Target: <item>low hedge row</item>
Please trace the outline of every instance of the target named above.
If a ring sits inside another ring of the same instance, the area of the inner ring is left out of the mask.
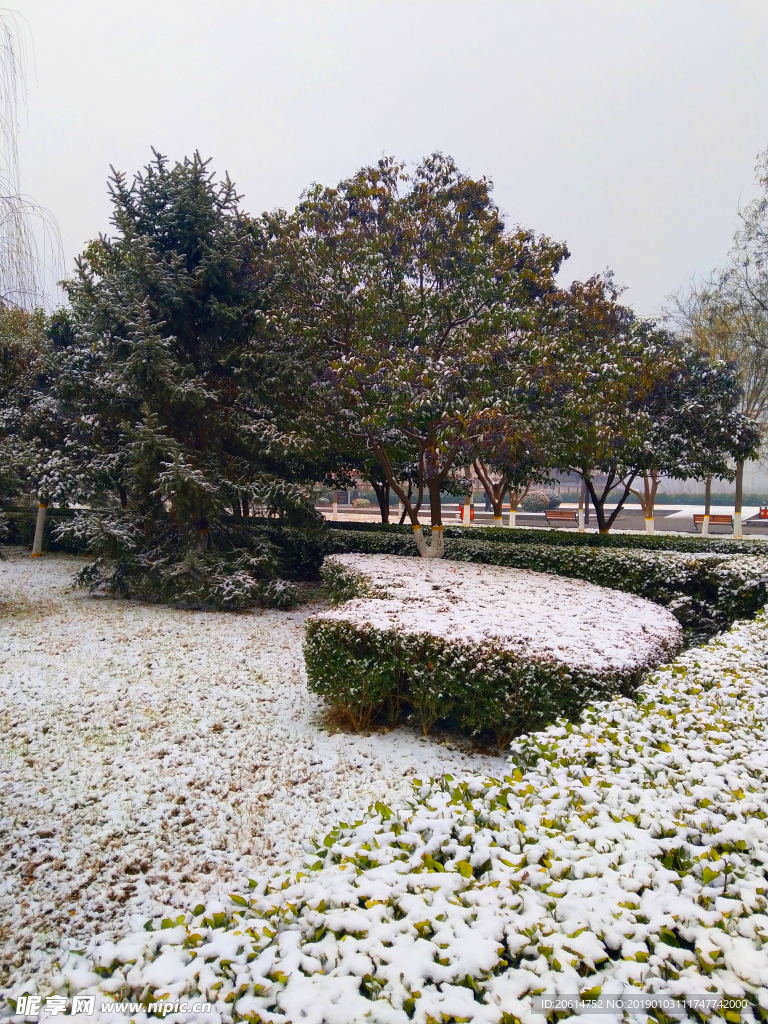
[[[588,532],[582,533],[575,529],[509,528],[475,526],[445,525],[444,538],[490,542],[495,544],[538,545],[562,547],[617,548],[658,551],[675,551],[697,554],[704,552],[727,554],[768,554],[768,546],[762,536],[738,540],[726,535],[719,537],[684,536],[668,534],[622,533],[603,534]],[[329,521],[327,525],[332,533],[366,533],[410,537],[413,531],[411,525]],[[430,530],[425,527],[425,535]]]
[[[461,538],[448,541],[446,557],[453,560],[520,568],[586,581],[646,598],[668,608],[679,619],[689,641],[703,639],[730,626],[736,620],[753,617],[768,601],[768,555],[720,554],[700,550],[695,557],[678,551],[654,551],[585,546],[561,546],[551,543],[497,543]],[[325,542],[330,553],[348,553],[417,555],[413,539],[401,533],[333,529]]]

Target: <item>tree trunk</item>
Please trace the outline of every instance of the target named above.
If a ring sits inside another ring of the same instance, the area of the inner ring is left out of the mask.
[[[742,507],[744,462],[741,460],[737,462],[736,473],[736,485],[733,536],[736,538],[742,538],[743,534],[742,527]]]
[[[443,557],[445,548],[442,518],[442,510],[440,497],[441,481],[429,481],[428,486],[432,534],[431,543],[427,545],[421,526],[415,523],[413,527],[415,540],[421,557],[438,559]]]
[[[471,506],[473,489],[473,485],[470,467],[465,467],[465,476],[469,483],[467,496],[463,505],[462,518],[462,524],[465,526],[471,526]]]
[[[337,492],[336,488],[333,492],[333,497],[332,518],[335,522],[338,518],[338,513]]]
[[[711,494],[712,476],[707,476],[705,483],[705,504],[704,517],[701,530],[702,536],[707,536],[709,533],[709,526],[711,511]]]
[[[39,504],[31,557],[36,558],[41,557],[43,552],[44,529],[48,504],[49,503],[41,501]]]
[[[655,508],[655,500],[659,484],[659,475],[657,470],[647,471],[643,470],[643,488],[642,492],[630,486],[629,491],[638,498],[644,515],[646,533],[653,534],[655,530],[654,512]]]
[[[502,475],[501,479],[494,483],[488,470],[480,460],[476,460],[474,464],[475,470],[493,510],[494,526],[500,528],[503,524],[503,500],[508,486],[506,477]]]
[[[579,532],[584,532],[585,526],[586,484],[582,481],[579,492],[578,517],[578,528]]]
[[[126,489],[123,485],[119,485],[118,490],[121,506],[124,511],[128,505],[128,498]]]
[[[237,499],[232,500],[232,509],[234,517],[238,518],[242,516],[242,513],[240,501]]]
[[[406,503],[398,496],[398,504],[402,510],[399,519],[399,525],[403,525],[407,512]],[[407,498],[409,504],[412,496],[412,480],[409,479],[408,483]]]
[[[417,547],[421,556],[431,558],[441,558],[444,553],[444,542],[440,494],[442,485],[458,452],[458,447],[451,452],[438,472],[439,461],[434,447],[425,443],[419,444],[418,485],[418,498],[415,507],[410,499],[412,485],[410,479],[407,495],[400,480],[395,477],[388,455],[377,439],[369,436],[369,442],[378,459],[390,487],[403,503],[406,512],[410,518]],[[418,518],[424,493],[425,483],[429,494],[432,534],[431,544],[427,544]]]
[[[605,513],[605,504],[608,497],[617,484],[612,484],[615,477],[615,469],[608,474],[606,485],[601,495],[597,494],[591,479],[588,475],[583,474],[584,481],[592,499],[598,523],[598,529],[600,533],[608,533],[622,508],[631,490],[631,485],[635,478],[636,472],[631,475],[628,482],[624,486],[624,492],[612,514],[607,519]]]
[[[241,499],[242,511],[243,517],[248,518],[250,514],[249,505],[249,500],[247,496],[243,495]]]
[[[390,486],[388,480],[381,483],[372,478],[368,478],[376,495],[380,510],[381,520],[382,524],[389,524],[390,504]]]

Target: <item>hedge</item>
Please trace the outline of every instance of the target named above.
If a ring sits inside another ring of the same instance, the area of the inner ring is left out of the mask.
[[[701,640],[729,627],[736,620],[753,617],[768,601],[768,555],[721,554],[699,549],[695,558],[680,551],[653,551],[601,546],[518,543],[496,543],[465,538],[468,531],[447,543],[446,557],[455,561],[464,561],[526,569],[587,581],[605,587],[631,593],[667,607],[684,627],[687,641]],[[326,547],[329,553],[395,554],[413,556],[417,554],[413,540],[402,532],[342,530],[333,529],[327,536]]]
[[[492,730],[503,749],[516,734],[541,728],[560,716],[574,721],[587,704],[618,694],[630,695],[647,669],[675,655],[680,646],[681,632],[673,617],[631,597],[602,595],[599,590],[563,582],[563,604],[576,614],[590,620],[583,603],[608,598],[610,613],[622,623],[613,648],[600,646],[597,656],[577,640],[565,656],[557,647],[540,646],[535,638],[538,625],[518,600],[510,606],[506,588],[530,590],[531,578],[489,569],[485,578],[450,571],[451,562],[419,562],[421,573],[407,571],[397,578],[398,567],[372,558],[359,569],[329,558],[323,571],[329,593],[339,602],[355,597],[374,599],[346,604],[336,612],[322,614],[307,621],[304,651],[309,685],[334,712],[336,718],[357,730],[368,728],[377,717],[394,724],[402,718],[414,718],[426,733],[436,721],[447,720],[472,733]],[[454,609],[467,599],[484,614],[467,622],[468,632],[453,631]],[[536,606],[541,599],[546,577],[536,577],[530,600]],[[592,644],[608,642],[598,627],[590,634]],[[387,572],[393,572],[391,594],[384,587]],[[488,635],[486,615],[494,621],[496,629]],[[546,598],[543,608],[559,613]]]
[[[697,554],[704,552],[724,554],[768,554],[768,546],[762,536],[738,540],[730,536],[704,537],[697,535],[684,536],[671,534],[621,533],[601,534],[570,529],[520,528],[444,525],[444,538],[489,542],[496,544],[535,545],[602,548],[626,548],[657,551],[676,551]],[[326,524],[331,532],[350,532],[411,537],[413,531],[410,525],[330,521]],[[425,526],[425,536],[430,531]]]

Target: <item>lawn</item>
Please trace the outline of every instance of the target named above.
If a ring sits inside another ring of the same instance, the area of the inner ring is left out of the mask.
[[[116,936],[169,903],[183,908],[247,882],[248,877],[294,857],[314,832],[361,813],[373,800],[393,801],[410,792],[411,778],[470,771],[503,772],[504,761],[449,740],[441,744],[406,730],[360,737],[326,730],[319,703],[306,687],[301,646],[303,620],[318,604],[289,612],[259,610],[238,614],[192,612],[91,597],[68,589],[80,559],[54,554],[32,562],[25,550],[8,548],[0,565],[0,925],[1,984],[14,991],[33,977],[47,978],[62,946],[83,949],[95,935]]]

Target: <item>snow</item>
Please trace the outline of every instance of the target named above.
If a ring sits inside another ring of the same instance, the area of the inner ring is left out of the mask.
[[[747,1000],[736,1020],[756,1022],[768,1007],[768,798],[768,622],[763,614],[702,647],[688,651],[650,677],[638,702],[620,698],[592,708],[578,725],[557,725],[517,742],[504,779],[486,774],[414,782],[414,799],[391,808],[380,805],[359,820],[338,825],[309,849],[302,864],[260,876],[229,901],[209,898],[204,912],[184,912],[178,925],[159,932],[160,916],[117,943],[96,943],[86,957],[69,955],[57,983],[138,998],[151,980],[172,998],[199,993],[215,1002],[214,1020],[231,1021],[235,1012],[266,1022],[417,1024],[459,1017],[473,1024],[502,1024],[512,1016],[527,1024],[542,1021],[531,1009],[531,995],[652,992],[676,995],[726,995]]]
[[[296,614],[199,615],[75,597],[62,592],[73,559],[3,563],[3,689],[9,714],[3,721],[3,785],[8,831],[2,867],[9,880],[0,905],[7,947],[26,929],[62,931],[57,901],[66,881],[82,916],[97,914],[97,900],[110,910],[80,929],[75,949],[35,977],[40,992],[91,992],[138,1000],[154,985],[154,999],[204,996],[216,1006],[208,1018],[169,1014],[165,1020],[232,1021],[234,1014],[276,1024],[405,1024],[457,1018],[476,1024],[503,1024],[504,1014],[540,1024],[530,1005],[533,993],[713,993],[746,998],[740,1021],[756,1022],[768,1007],[768,625],[764,613],[651,674],[638,700],[616,699],[590,708],[579,724],[559,724],[515,742],[510,764],[478,758],[474,772],[461,771],[462,756],[434,747],[412,788],[399,769],[415,766],[420,745],[404,731],[365,739],[320,735],[301,678]],[[250,798],[259,788],[253,757],[270,763],[275,782],[270,808],[273,844],[287,855],[305,838],[303,859],[269,868],[263,846],[257,856],[237,849],[270,829]],[[149,811],[167,808],[180,790],[203,822],[192,827],[214,870],[202,872],[196,845],[162,831]],[[131,843],[160,858],[121,909],[114,897]],[[311,742],[334,767],[326,791],[287,781]],[[156,721],[155,737],[107,731],[116,718]],[[365,749],[377,772],[355,776],[339,767],[342,754],[361,761]],[[31,751],[9,724],[23,714],[38,740]],[[161,738],[166,749],[178,737],[161,773],[150,755]],[[240,804],[215,790],[217,780],[241,783]],[[97,692],[103,696],[89,722],[76,725]],[[53,732],[62,752],[54,759],[43,741]],[[267,689],[275,703],[255,708],[253,697]],[[77,733],[67,748],[59,721]],[[329,830],[307,843],[312,824]],[[51,842],[35,834],[59,826]],[[199,707],[206,692],[215,716]],[[218,734],[200,723],[224,721]],[[130,834],[143,812],[148,824]],[[75,809],[73,800],[98,802]]]
[[[411,777],[454,772],[502,770],[503,759],[476,753],[449,740],[440,745],[408,731],[360,736],[330,733],[322,727],[322,706],[306,688],[301,647],[304,619],[318,604],[293,612],[259,610],[240,614],[191,612],[92,597],[67,589],[83,560],[61,554],[30,561],[27,552],[6,548],[0,573],[0,982],[16,986],[45,971],[61,942],[84,949],[95,935],[119,937],[131,915],[151,916],[159,901],[186,907],[255,873],[296,855],[313,831],[356,816],[372,801],[409,793]]]
[[[406,634],[425,634],[470,645],[491,645],[529,659],[553,659],[574,667],[596,671],[624,669],[654,664],[671,657],[681,647],[682,631],[677,619],[667,610],[645,599],[585,582],[525,570],[432,559],[415,559],[392,555],[343,554],[326,560],[368,580],[371,593],[387,596],[356,598],[336,609],[322,613],[316,618]]]

